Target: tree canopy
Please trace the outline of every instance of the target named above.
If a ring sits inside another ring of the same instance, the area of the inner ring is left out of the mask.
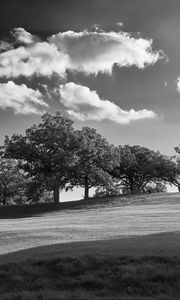
[[[172,157],[172,164],[173,164],[171,168],[171,172],[169,174],[169,181],[178,188],[178,189],[180,193],[180,146],[174,148],[177,154]]]
[[[15,160],[11,159],[7,159],[0,157],[0,201],[3,205],[8,204],[10,200],[14,199],[14,202],[18,201],[19,202],[24,196],[25,198],[25,189],[28,182],[28,181],[24,173],[18,168],[18,164]]]
[[[146,185],[151,182],[155,182],[158,180],[168,180],[167,172],[171,164],[171,160],[167,157],[159,153],[149,149],[145,147],[138,146],[133,146],[125,145],[124,147],[120,146],[118,147],[121,159],[120,166],[115,168],[112,174],[121,181],[122,185],[122,189],[127,192],[136,193],[142,192]]]
[[[79,140],[79,147],[77,153],[77,155],[79,158],[77,162],[76,167],[74,170],[74,176],[72,177],[71,184],[72,186],[76,185],[77,186],[84,187],[85,192],[84,193],[84,197],[86,200],[89,196],[89,190],[90,188],[107,184],[108,182],[112,182],[112,178],[109,171],[119,163],[119,156],[117,159],[117,154],[114,146],[109,144],[109,142],[104,138],[93,128],[83,127],[82,130],[78,131],[77,132]]]
[[[21,167],[32,176],[41,177],[43,176],[44,178],[52,188],[54,195],[54,202],[59,204],[59,189],[64,188],[66,184],[70,179],[72,166],[73,168],[77,161],[76,150],[78,145],[76,135],[73,126],[73,121],[67,117],[62,115],[58,112],[53,116],[47,113],[41,117],[42,123],[33,126],[26,130],[25,136],[14,134],[10,140],[7,136],[5,140],[6,156],[21,160]]]
[[[158,186],[158,190],[164,190],[163,183],[168,182],[175,184],[180,190],[180,158],[173,159],[161,154],[160,153],[138,145],[132,146],[128,145],[116,147],[108,142],[106,138],[102,137],[94,128],[84,127],[80,130],[75,130],[73,126],[73,121],[68,117],[57,112],[55,115],[46,114],[42,115],[40,123],[27,129],[25,135],[14,134],[10,139],[7,135],[1,156],[3,152],[3,157],[0,162],[1,168],[0,178],[1,182],[1,196],[3,203],[6,203],[5,196],[8,192],[2,189],[4,179],[14,177],[14,185],[9,183],[9,193],[13,193],[13,189],[17,191],[16,181],[23,181],[23,176],[29,176],[31,179],[26,189],[26,193],[28,197],[32,195],[35,201],[39,201],[41,195],[44,191],[53,191],[54,201],[55,205],[59,203],[59,193],[61,189],[66,188],[66,190],[75,186],[84,187],[84,199],[89,198],[89,188],[94,187],[98,188],[97,193],[103,194],[135,193],[145,192],[152,183]],[[174,148],[179,155],[180,147]],[[15,166],[12,163],[18,160]]]

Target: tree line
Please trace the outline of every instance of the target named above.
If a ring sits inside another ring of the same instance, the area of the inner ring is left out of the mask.
[[[140,193],[149,191],[155,185],[157,190],[164,190],[166,182],[176,185],[180,191],[180,161],[178,156],[169,157],[160,153],[138,145],[132,146],[127,145],[123,146],[115,146],[111,144],[93,128],[88,127],[84,127],[80,130],[76,130],[73,126],[73,121],[68,117],[58,112],[55,115],[45,114],[41,116],[41,122],[27,129],[25,135],[13,134],[11,138],[6,135],[0,158],[0,203],[7,204],[10,198],[17,202],[38,201],[45,191],[52,191],[55,206],[60,202],[60,191],[63,189],[68,190],[74,187],[84,187],[84,199],[89,199],[89,188],[96,187],[96,195],[111,195],[123,193]],[[180,147],[175,147],[176,153],[180,155]]]

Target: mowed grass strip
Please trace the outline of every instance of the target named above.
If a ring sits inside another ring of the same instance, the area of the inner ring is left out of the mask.
[[[81,300],[102,300],[100,299],[113,300],[122,299],[130,300],[134,299],[139,300],[151,299],[156,300],[180,299],[180,257],[145,256],[141,257],[125,256],[93,255],[85,255],[77,257],[65,257],[35,261],[29,261],[17,263],[11,263],[0,266],[0,300],[31,300],[29,299],[55,300],[59,299],[64,300],[70,299]]]

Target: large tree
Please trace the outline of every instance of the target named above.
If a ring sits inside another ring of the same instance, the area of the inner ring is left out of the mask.
[[[79,142],[79,148],[77,154],[79,158],[77,164],[75,169],[74,167],[74,174],[71,182],[71,186],[79,186],[84,188],[84,197],[85,199],[89,198],[89,188],[105,185],[108,183],[112,182],[112,178],[110,172],[119,162],[119,155],[117,158],[116,148],[112,145],[109,144],[107,140],[100,135],[94,128],[84,127],[79,131],[77,131]]]
[[[112,175],[120,180],[122,185],[122,189],[127,192],[134,193],[138,193],[143,191],[147,184],[158,181],[159,180],[164,181],[168,181],[169,173],[171,169],[172,165],[172,161],[168,157],[145,147],[124,145],[126,146],[119,146],[118,148],[120,153],[121,161],[120,166],[115,168],[112,173]]]
[[[73,121],[67,117],[62,115],[58,112],[53,116],[47,113],[41,116],[42,122],[26,130],[26,134],[23,136],[14,134],[10,140],[7,136],[5,142],[5,156],[21,160],[21,167],[32,176],[38,178],[44,178],[44,182],[48,182],[48,187],[53,190],[55,204],[59,204],[59,190],[65,187],[66,184],[69,180],[72,172],[71,170],[76,163],[76,152],[78,144],[77,141],[76,134],[73,127]]]

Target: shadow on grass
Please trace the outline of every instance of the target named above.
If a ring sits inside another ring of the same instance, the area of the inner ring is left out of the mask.
[[[113,202],[115,199],[116,201],[121,197],[119,196],[120,197],[90,198],[87,200],[83,199],[69,202],[60,202],[59,205],[54,205],[54,203],[37,203],[33,204],[25,205],[0,206],[0,219],[5,219],[20,218],[38,216],[45,213],[53,212],[62,210],[67,209],[76,209],[83,208],[85,209],[94,207],[95,209],[97,205],[106,205]]]
[[[157,300],[180,299],[180,257],[146,256],[141,257],[125,256],[93,255],[85,255],[77,257],[68,257],[24,262],[7,264],[0,267],[0,299],[3,300],[34,300],[39,299],[54,300],[58,299],[65,300],[69,299],[96,300],[115,300],[120,299],[125,300],[141,300],[150,299]]]
[[[177,195],[179,198],[179,193],[154,193],[149,195],[147,194],[125,195],[114,196],[102,197],[93,197],[86,200],[83,199],[74,201],[66,202],[61,202],[55,206],[54,203],[39,203],[24,205],[0,206],[0,219],[20,218],[38,216],[45,213],[53,212],[62,210],[66,210],[81,209],[79,208],[86,209],[95,209],[103,206],[111,206],[116,207],[132,204],[147,204],[152,201],[156,201],[154,204],[159,202],[162,203],[167,201],[170,203],[175,200],[177,201]]]

